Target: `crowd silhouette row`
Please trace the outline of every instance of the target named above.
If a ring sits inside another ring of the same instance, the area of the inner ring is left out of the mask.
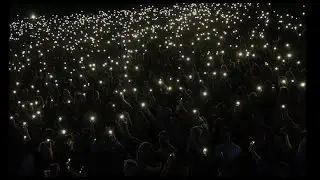
[[[307,175],[305,148],[307,133],[305,129],[305,56],[304,52],[305,26],[302,22],[306,12],[301,12],[299,18],[288,14],[278,14],[269,3],[182,3],[159,8],[152,5],[129,9],[85,14],[80,12],[67,15],[43,15],[34,13],[27,17],[16,16],[10,24],[9,53],[10,84],[9,89],[9,177],[99,177],[122,176],[189,176],[230,177],[249,176],[298,177]]]

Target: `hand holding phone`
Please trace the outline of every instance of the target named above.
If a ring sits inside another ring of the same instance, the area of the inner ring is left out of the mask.
[[[251,141],[249,145],[249,150],[252,150],[255,143],[255,141]]]

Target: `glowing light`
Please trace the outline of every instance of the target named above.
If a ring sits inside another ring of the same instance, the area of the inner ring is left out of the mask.
[[[61,132],[61,134],[65,135],[67,131],[64,129],[62,129]]]
[[[110,129],[108,132],[109,135],[112,135],[113,133],[112,129],[111,131]]]
[[[141,104],[141,107],[145,107],[145,103],[143,101]]]
[[[207,96],[207,92],[203,92],[203,96]]]
[[[257,90],[260,91],[262,91],[262,86],[257,86]]]
[[[36,19],[36,17],[33,13],[30,17],[32,19]]]
[[[207,148],[203,148],[203,154],[206,155],[208,150]]]
[[[301,82],[300,85],[300,87],[305,87],[306,83],[305,85],[305,82]]]
[[[282,80],[282,82],[281,80],[282,84],[286,84],[286,80]]]

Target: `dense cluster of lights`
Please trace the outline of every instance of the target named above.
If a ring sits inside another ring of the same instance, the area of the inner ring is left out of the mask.
[[[285,72],[293,67],[298,70],[303,69],[303,59],[293,43],[280,40],[268,39],[268,28],[275,27],[278,31],[293,34],[295,42],[299,41],[304,34],[304,25],[300,21],[305,12],[299,17],[280,15],[258,3],[216,3],[212,4],[202,3],[178,4],[168,7],[158,8],[151,6],[135,9],[105,12],[101,11],[97,14],[87,14],[77,13],[66,16],[46,15],[40,15],[32,14],[28,17],[16,19],[10,24],[10,54],[9,69],[11,76],[10,94],[16,97],[10,108],[14,111],[22,110],[28,113],[31,121],[39,121],[46,115],[42,109],[46,106],[61,108],[67,107],[71,108],[75,102],[73,94],[80,94],[84,103],[90,91],[95,90],[98,97],[102,94],[112,78],[120,81],[109,96],[120,97],[127,103],[131,104],[128,96],[137,96],[141,108],[147,108],[150,104],[139,96],[140,92],[152,93],[159,90],[169,96],[175,92],[184,93],[191,87],[187,84],[199,84],[195,88],[206,87],[199,96],[189,95],[198,100],[201,96],[204,104],[213,94],[207,84],[218,78],[222,81],[229,82],[233,75],[229,62],[239,63],[256,62],[269,53],[271,61],[262,60],[263,65],[271,68],[273,72],[280,76],[285,76]],[[293,84],[301,89],[305,88],[306,84],[301,76],[297,81],[286,78],[279,81],[283,87]],[[63,102],[51,92],[59,91],[62,86],[66,89],[66,95],[61,95],[66,98]],[[261,95],[266,88],[262,83],[253,85]],[[198,114],[202,111],[198,107],[194,109],[188,108],[189,113]],[[95,116],[90,116],[88,121],[93,123],[100,120]],[[65,135],[72,132],[61,127],[60,134]],[[146,65],[152,54],[156,54],[151,59],[154,67]],[[27,80],[25,72],[32,73],[32,81]],[[141,79],[149,83],[144,86],[138,86]],[[122,107],[115,102],[111,104],[114,109]],[[249,27],[244,31],[238,28],[244,24]],[[239,107],[244,101],[238,100],[234,104]],[[144,76],[146,71],[152,72],[150,77]],[[63,115],[57,118],[59,122],[65,119]],[[39,102],[38,96],[48,100]],[[120,114],[119,119],[125,119],[125,114]],[[208,149],[203,147],[203,154],[207,154]],[[221,65],[226,65],[225,69],[217,65],[217,61]],[[112,130],[108,130],[109,135],[113,134]],[[23,95],[28,90],[28,96]],[[165,64],[171,66],[161,67]],[[250,25],[245,24],[250,20]],[[285,109],[285,104],[280,107]],[[121,113],[121,108],[116,110]],[[251,16],[249,12],[256,14]],[[156,53],[161,54],[161,58]]]

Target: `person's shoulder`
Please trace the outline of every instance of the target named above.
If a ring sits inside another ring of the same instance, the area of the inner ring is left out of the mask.
[[[233,142],[232,141],[232,146],[237,147],[235,148],[241,149],[241,147],[235,143]]]

